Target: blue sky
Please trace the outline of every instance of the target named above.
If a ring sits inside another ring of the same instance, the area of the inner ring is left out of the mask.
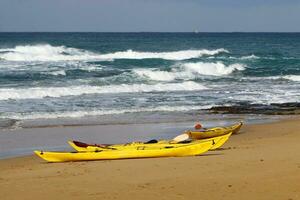
[[[87,0],[0,0],[0,31],[65,31],[134,32],[146,31],[169,32],[187,32],[196,30],[206,32],[229,32],[233,31],[276,32],[300,32],[300,0],[195,0]]]

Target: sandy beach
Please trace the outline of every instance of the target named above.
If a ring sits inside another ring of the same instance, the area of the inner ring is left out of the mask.
[[[147,1],[127,0],[94,1],[54,0],[49,1],[29,0],[25,1],[0,0],[0,200],[84,200],[88,199],[103,200],[294,200],[300,200],[300,11],[300,0],[280,1],[197,1],[191,0]]]
[[[36,156],[30,156],[0,160],[0,185],[1,199],[93,199],[231,199],[278,199],[293,200],[300,199],[300,147],[298,143],[300,136],[300,118],[294,118],[271,123],[251,125],[245,125],[242,129],[240,134],[232,136],[222,149],[210,152],[200,156],[190,157],[144,159],[66,163],[47,163]]]

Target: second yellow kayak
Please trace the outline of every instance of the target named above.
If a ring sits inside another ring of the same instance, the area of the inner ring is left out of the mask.
[[[88,144],[76,141],[68,141],[69,145],[75,149],[76,151],[81,152],[90,151],[88,152],[99,151],[110,150],[114,150],[118,149],[118,150],[134,148],[143,147],[145,146],[150,147],[159,147],[167,145],[174,144],[172,141],[165,140],[161,140],[156,143],[148,143],[150,144],[139,142],[135,142],[126,144],[122,144],[108,145],[107,146],[101,145],[96,145]],[[228,140],[232,133],[231,132],[227,134],[220,136],[207,139],[202,139],[201,141],[203,142],[211,140],[213,144],[210,150],[212,150],[216,149],[220,147]]]
[[[228,134],[228,133],[232,132],[232,134],[236,134],[239,131],[243,124],[242,122],[239,123],[231,126],[223,127],[216,127],[204,130],[198,131],[187,131],[184,133],[189,134],[189,135],[191,139],[205,139],[209,138],[216,137]]]

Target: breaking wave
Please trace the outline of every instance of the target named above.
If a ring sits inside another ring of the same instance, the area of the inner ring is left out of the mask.
[[[186,70],[191,72],[203,75],[220,76],[231,74],[232,72],[237,71],[245,70],[245,65],[243,64],[239,64],[239,63],[226,66],[226,65],[221,62],[211,63],[198,62],[196,63],[186,63],[183,65]]]
[[[223,56],[225,55],[221,56],[210,56],[206,58],[210,59],[223,59],[238,60],[253,60],[260,59],[262,58],[253,54],[250,55],[238,57],[236,56]],[[270,59],[267,57],[261,57],[264,59]]]
[[[238,71],[245,70],[245,66],[244,64],[240,64],[238,63],[226,66],[226,65],[221,62],[214,63],[210,63],[199,62],[195,63],[186,63],[182,64],[178,67],[173,68],[171,71],[163,71],[155,69],[135,69],[132,71],[138,75],[138,76],[150,79],[156,81],[172,81],[176,79],[182,79],[186,80],[195,78],[200,75],[219,76],[229,75],[235,71]]]
[[[66,72],[63,70],[59,70],[57,71],[53,71],[45,72],[41,72],[41,74],[49,75],[58,76],[66,76]]]
[[[154,69],[135,69],[132,71],[138,75],[138,76],[150,79],[156,81],[171,81],[177,78],[180,72],[177,73],[175,72],[162,71]]]
[[[177,83],[173,83],[163,84],[161,83],[152,85],[146,84],[131,84],[133,85],[125,84],[118,85],[96,86],[81,86],[59,87],[50,87],[46,88],[38,87],[35,88],[17,89],[6,88],[0,89],[0,100],[19,99],[39,99],[47,97],[54,97],[56,98],[66,96],[77,96],[87,94],[94,94],[117,93],[127,93],[150,92],[187,91],[203,90],[208,88],[196,82],[188,81],[189,82]]]
[[[228,53],[228,51],[222,48],[221,49],[211,50],[201,49],[203,50],[186,50],[170,52],[140,52],[129,50],[121,52],[117,52],[108,54],[101,55],[105,58],[108,59],[147,59],[154,58],[158,59],[175,60],[184,60],[194,58],[196,58],[207,55],[213,55],[218,54],[224,52],[224,53]]]
[[[279,76],[265,77],[265,79],[272,79],[274,80],[283,79],[291,81],[300,82],[300,75],[286,75],[282,76]]]
[[[243,60],[253,59],[257,59],[261,58],[257,56],[253,54],[249,56],[243,56],[239,59]]]
[[[287,79],[293,81],[299,82],[300,80],[300,75],[287,75],[282,77],[285,79]]]
[[[227,50],[222,48],[213,50],[202,49],[200,50],[185,50],[169,52],[142,52],[130,50],[124,51],[113,52],[113,53],[102,54],[80,49],[67,47],[63,46],[52,46],[48,44],[42,45],[34,45],[16,46],[15,48],[5,49],[0,49],[0,58],[9,61],[21,61],[25,62],[36,61],[84,61],[98,60],[100,61],[104,60],[107,61],[117,59],[152,59],[181,60],[196,58],[207,55],[213,55],[221,53],[228,53]]]
[[[34,45],[16,46],[15,48],[7,49],[0,54],[0,58],[10,61],[23,61],[27,62],[32,61],[64,61],[81,60],[85,60],[92,59],[97,57],[97,55],[91,52],[74,48],[68,48],[64,46],[52,46],[48,44],[44,44],[46,45]]]

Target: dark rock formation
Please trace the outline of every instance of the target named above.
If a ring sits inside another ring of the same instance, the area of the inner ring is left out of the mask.
[[[210,112],[210,113],[219,114],[256,114],[277,115],[293,115],[300,114],[300,103],[296,102],[292,102],[290,103],[281,103],[283,104],[276,103],[268,105],[262,104],[257,104],[243,103],[235,105],[229,106],[216,106],[206,110]]]

